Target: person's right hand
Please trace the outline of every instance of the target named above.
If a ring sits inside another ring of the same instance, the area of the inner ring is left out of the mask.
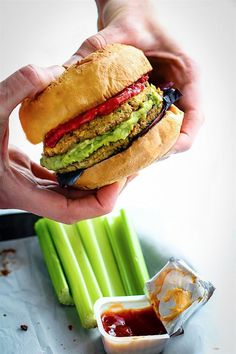
[[[175,145],[168,154],[185,151],[190,148],[203,121],[203,116],[200,105],[199,82],[199,74],[195,63],[174,40],[170,38],[154,16],[150,1],[136,0],[96,0],[98,7],[98,26],[99,32],[84,41],[76,52],[65,64],[69,65],[85,57],[95,50],[102,48],[111,43],[120,43],[132,45],[142,50],[150,60],[153,67],[152,75],[155,83],[170,82],[174,82],[175,87],[179,89],[184,95],[176,105],[185,113],[180,135]]]
[[[72,223],[82,219],[89,218],[105,214],[111,211],[118,196],[126,181],[126,180],[107,186],[95,191],[84,191],[64,189],[60,188],[53,174],[48,171],[29,159],[29,157],[17,149],[12,147],[8,147],[9,125],[9,117],[13,109],[26,97],[31,97],[45,88],[53,80],[65,70],[61,66],[56,66],[46,69],[36,67],[29,65],[19,70],[2,82],[0,84],[0,209],[21,209],[65,223]]]

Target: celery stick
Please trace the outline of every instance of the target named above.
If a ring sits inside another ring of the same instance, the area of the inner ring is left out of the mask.
[[[116,257],[121,276],[127,295],[136,295],[144,293],[144,284],[149,278],[148,272],[146,266],[143,256],[141,248],[137,235],[132,227],[130,222],[125,213],[123,209],[118,215],[111,218],[106,216],[105,221],[106,226],[114,253]]]
[[[74,302],[70,294],[69,288],[62,268],[57,254],[49,233],[46,223],[45,219],[39,219],[35,224],[35,229],[46,265],[53,285],[55,291],[58,299],[61,304],[66,305],[73,305]]]
[[[119,296],[126,295],[122,282],[115,258],[112,249],[107,233],[104,223],[103,218],[99,217],[91,220],[94,230],[99,248],[101,251],[103,261],[102,265],[104,266],[103,272],[103,276],[107,278],[107,292],[104,291],[104,296]]]
[[[95,220],[84,220],[77,223],[76,225],[78,229],[83,243],[87,253],[94,272],[102,292],[103,296],[111,296],[120,294],[124,294],[124,290],[121,281],[112,252],[106,233],[105,229],[102,224],[101,219]]]
[[[126,244],[124,242],[122,235],[123,232],[121,228],[120,221],[117,217],[105,217],[104,221],[113,251],[116,258],[121,277],[126,294],[127,295],[136,295],[137,293],[135,283],[129,261]]]
[[[144,292],[144,288],[145,284],[149,279],[150,278],[144,258],[139,239],[134,229],[133,225],[127,215],[127,214],[124,209],[121,209],[120,214],[122,224],[124,231],[125,237],[131,256],[133,269],[134,269],[136,279],[139,287],[139,291],[142,293]]]
[[[75,304],[78,313],[83,327],[87,328],[91,328],[96,326],[96,321],[94,317],[93,306],[94,304],[89,293],[86,283],[90,281],[90,279],[84,279],[83,275],[74,253],[68,237],[64,228],[62,224],[48,219],[46,219],[49,230],[51,235],[65,272]]]
[[[84,247],[77,229],[75,224],[73,225],[66,225],[64,224],[63,226],[66,232],[78,263],[84,278],[86,282],[88,292],[89,292],[92,302],[95,303],[95,302],[98,298],[102,297],[102,293],[100,289],[96,278]]]

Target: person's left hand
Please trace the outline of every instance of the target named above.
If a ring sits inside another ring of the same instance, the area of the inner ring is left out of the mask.
[[[12,111],[24,98],[33,96],[44,88],[59,75],[63,72],[63,68],[58,66],[46,69],[36,67],[29,65],[19,70],[9,77],[4,81],[0,83],[0,209],[21,209],[65,223],[72,223],[84,219],[106,214],[111,211],[120,192],[127,180],[107,186],[95,191],[81,191],[77,190],[60,188],[56,180],[54,175],[34,162],[26,155],[14,147],[8,147],[9,125],[9,117]]]

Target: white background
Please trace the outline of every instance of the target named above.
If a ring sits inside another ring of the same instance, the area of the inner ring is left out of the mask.
[[[209,353],[233,354],[235,350],[234,344],[236,307],[235,278],[235,244],[232,237],[236,227],[233,221],[235,209],[233,204],[234,196],[234,166],[233,145],[235,133],[235,110],[233,106],[235,98],[235,58],[236,35],[235,27],[236,5],[235,0],[214,1],[184,0],[153,1],[159,19],[171,35],[183,45],[185,49],[199,64],[201,71],[201,86],[206,120],[192,149],[185,153],[177,155],[156,164],[143,171],[125,190],[118,201],[117,207],[138,208],[150,215],[149,221],[155,230],[165,238],[165,242],[181,250],[215,286],[217,290],[209,306],[214,306],[214,318],[209,319],[209,324],[216,322],[218,329],[217,337],[212,341]],[[94,1],[8,1],[0,0],[0,79],[4,79],[19,67],[32,63],[44,66],[63,63],[77,48],[84,39],[96,32],[96,9]],[[38,162],[42,146],[33,146],[26,141],[19,124],[17,110],[10,118],[10,141],[24,150]]]

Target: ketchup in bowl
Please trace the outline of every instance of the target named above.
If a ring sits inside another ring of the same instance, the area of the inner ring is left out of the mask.
[[[101,319],[105,331],[110,335],[116,337],[141,336],[151,335],[166,334],[166,330],[162,323],[158,318],[151,305],[144,308],[135,308],[127,309],[123,308],[113,311],[109,309],[102,313]]]

